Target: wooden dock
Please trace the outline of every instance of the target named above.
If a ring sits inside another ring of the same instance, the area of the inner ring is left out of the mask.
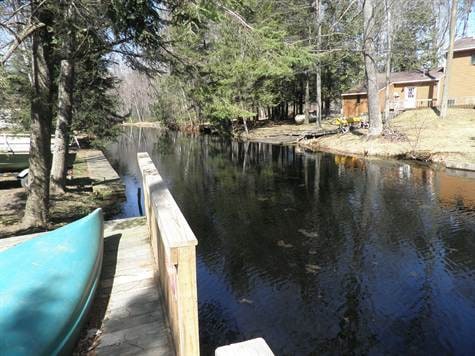
[[[133,218],[105,222],[104,256],[101,283],[96,295],[94,303],[89,314],[90,318],[86,327],[87,349],[83,348],[82,353],[93,352],[98,355],[175,355],[171,333],[162,303],[162,296],[157,284],[149,236],[145,218]]]
[[[106,199],[111,199],[122,198],[124,195],[125,187],[121,179],[102,152],[98,150],[91,150],[80,150],[78,153],[82,159],[83,159],[87,162],[88,176],[92,182],[92,188],[94,193]]]

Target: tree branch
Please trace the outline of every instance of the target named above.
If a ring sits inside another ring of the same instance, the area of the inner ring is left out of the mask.
[[[221,8],[224,9],[225,13],[227,14],[236,20],[244,27],[251,31],[255,29],[254,28],[246,22],[244,18],[240,15],[224,6],[220,5]]]
[[[16,39],[9,49],[3,56],[1,60],[1,65],[4,65],[9,58],[22,42],[34,32],[39,29],[45,26],[45,24],[43,23],[37,23],[30,26],[23,31],[20,35],[16,37]]]

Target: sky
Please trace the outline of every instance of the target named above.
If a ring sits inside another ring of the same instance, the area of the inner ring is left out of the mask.
[[[472,12],[469,19],[469,27],[467,35],[470,37],[471,36],[475,36],[475,13],[473,12]]]

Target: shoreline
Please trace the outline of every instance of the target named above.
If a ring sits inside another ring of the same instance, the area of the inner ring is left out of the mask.
[[[382,137],[367,140],[367,129],[356,129],[346,133],[338,133],[322,137],[306,139],[299,139],[304,134],[316,130],[316,123],[297,125],[290,120],[282,122],[263,122],[257,127],[251,128],[248,133],[240,132],[233,135],[236,139],[244,141],[265,143],[277,145],[294,145],[308,152],[325,152],[334,154],[364,158],[386,159],[416,162],[432,165],[436,168],[445,167],[451,169],[470,171],[475,171],[475,109],[458,109],[454,108],[449,110],[449,117],[441,121],[431,109],[421,109],[404,112],[392,120],[388,130]],[[152,128],[164,128],[158,122],[137,122],[135,123],[123,123],[122,126]],[[322,120],[322,129],[328,131],[335,130],[336,126],[331,124],[331,120]],[[183,132],[187,130],[178,129]]]
[[[121,126],[126,127],[133,127],[152,128],[163,128],[163,125],[159,124],[161,123],[150,121],[145,121],[141,122],[125,122],[121,123]]]
[[[475,171],[475,109],[451,109],[449,117],[444,120],[438,119],[430,108],[405,112],[391,121],[390,129],[381,138],[367,139],[367,129],[356,129],[347,133],[339,133],[321,137],[301,140],[297,142],[298,135],[315,129],[315,124],[302,125],[286,124],[272,124],[262,127],[251,129],[248,134],[241,133],[238,137],[246,141],[288,145],[294,145],[308,152],[325,152],[340,155],[362,158],[388,159],[403,161],[409,161],[429,164],[435,168],[445,167],[451,169],[470,171]],[[326,120],[322,122],[323,130],[330,130],[336,128]]]

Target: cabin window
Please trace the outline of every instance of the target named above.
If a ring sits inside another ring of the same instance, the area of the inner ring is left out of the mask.
[[[475,65],[475,54],[472,54],[471,57],[471,64],[474,65]]]
[[[356,103],[359,104],[361,100],[360,96],[358,95],[356,98]]]

